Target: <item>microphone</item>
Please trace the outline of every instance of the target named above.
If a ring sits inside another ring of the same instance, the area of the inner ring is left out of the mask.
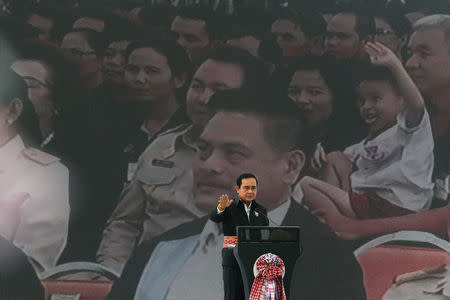
[[[259,212],[258,213],[263,215],[264,216],[271,222],[276,226],[278,227],[282,225],[278,224],[272,220],[272,219],[268,217],[268,215],[262,212],[259,208],[255,208],[255,212]]]

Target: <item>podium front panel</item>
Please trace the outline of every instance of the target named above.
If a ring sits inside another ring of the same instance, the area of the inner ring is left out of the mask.
[[[295,264],[301,253],[300,240],[300,228],[288,226],[284,227],[248,226],[237,226],[238,245],[235,254],[237,251],[237,258],[244,280],[244,285],[246,292],[246,296],[248,297],[254,280],[253,267],[257,259],[263,254],[270,253],[277,255],[283,260],[285,267],[284,285],[287,296],[288,296],[292,274]],[[248,286],[246,287],[245,280]]]

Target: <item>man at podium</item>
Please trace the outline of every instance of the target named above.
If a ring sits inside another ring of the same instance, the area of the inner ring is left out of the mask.
[[[268,226],[269,222],[266,209],[263,205],[255,201],[257,190],[257,180],[256,176],[250,173],[243,173],[237,179],[235,188],[238,195],[234,199],[230,200],[227,195],[222,195],[219,200],[217,208],[213,209],[209,215],[210,220],[217,223],[222,223],[224,236],[224,240],[222,252],[222,262],[225,300],[245,300],[243,283],[238,264],[233,253],[233,248],[237,243],[236,226]]]

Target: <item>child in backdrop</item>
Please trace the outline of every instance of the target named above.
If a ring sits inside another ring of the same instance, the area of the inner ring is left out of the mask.
[[[433,140],[429,117],[424,105],[423,98],[399,60],[391,50],[381,44],[368,43],[365,48],[371,59],[372,65],[360,78],[358,86],[360,112],[369,129],[369,136],[359,143],[348,147],[343,153],[353,164],[353,172],[350,177],[350,189],[348,193],[332,184],[305,176],[300,183],[304,193],[305,204],[311,209],[326,214],[340,214],[352,218],[367,219],[398,216],[429,209],[433,193],[432,175],[433,167]],[[330,168],[336,177],[342,177],[337,168]]]

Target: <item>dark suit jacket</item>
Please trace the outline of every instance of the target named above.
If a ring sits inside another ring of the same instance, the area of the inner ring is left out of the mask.
[[[244,205],[245,205],[237,196],[231,205],[225,209],[222,213],[218,214],[217,212],[217,208],[215,208],[210,212],[209,217],[214,222],[223,224],[223,229],[224,235],[229,236],[237,236],[236,229],[237,226],[269,226],[269,221],[267,217],[267,211],[265,207],[253,200],[250,210],[250,221],[245,210]]]
[[[297,203],[293,201],[281,225],[286,226],[301,226],[301,240],[303,252],[296,264],[293,273],[290,294],[290,299],[299,300],[355,300],[366,299],[365,294],[362,271],[353,253],[352,249],[348,246],[324,225]],[[108,299],[133,299],[142,273],[155,248],[159,242],[184,238],[198,234],[203,230],[208,217],[203,217],[170,230],[153,240],[144,242],[140,245],[127,263],[120,279],[116,282],[111,291]]]
[[[233,203],[219,214],[216,207],[209,213],[209,219],[217,223],[222,223],[224,235],[229,236],[237,236],[236,227],[239,226],[269,226],[269,221],[267,217],[267,211],[265,207],[254,200],[250,207],[250,219],[247,215],[245,208],[245,204],[240,200],[239,196],[234,198]],[[222,265],[231,267],[238,268],[233,252],[225,248],[222,251]]]

